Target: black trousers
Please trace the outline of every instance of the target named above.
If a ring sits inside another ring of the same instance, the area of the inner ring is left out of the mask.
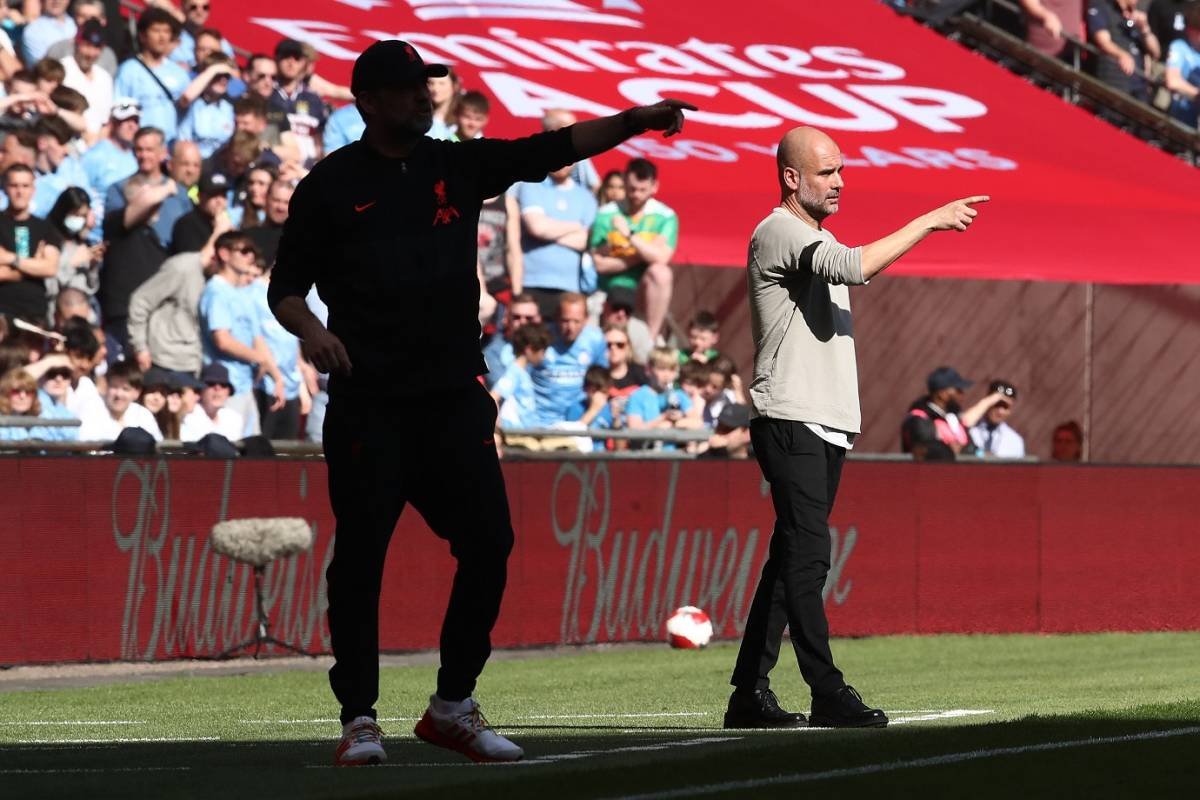
[[[411,503],[438,537],[447,540],[458,565],[440,635],[441,663],[437,678],[437,694],[454,702],[470,695],[491,651],[490,634],[497,618],[507,578],[507,560],[513,544],[513,534],[503,478],[493,439],[496,407],[486,390],[476,382],[456,390],[387,402],[348,401],[336,395],[330,400],[323,433],[331,502],[336,521],[334,555],[327,571],[328,621],[335,664],[330,671],[330,685],[340,705],[343,724],[360,715],[375,717],[379,677],[379,605],[384,563],[390,540],[405,503]]]
[[[290,440],[299,439],[300,427],[300,402],[299,398],[287,400],[282,408],[272,412],[270,408],[275,397],[255,388],[254,395],[259,414],[261,435],[271,440]]]
[[[800,422],[759,417],[751,422],[751,435],[755,453],[771,491],[776,521],[769,547],[769,553],[754,597],[731,683],[740,690],[762,690],[769,687],[769,673],[778,660],[784,626],[788,626],[799,667],[814,696],[830,694],[845,684],[841,673],[833,663],[822,592],[830,566],[831,548],[828,520],[837,491],[846,450],[824,441]]]

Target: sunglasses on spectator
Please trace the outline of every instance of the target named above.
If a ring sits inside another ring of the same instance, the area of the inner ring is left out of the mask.
[[[232,386],[229,384],[218,382],[208,382],[205,384],[207,388],[222,387],[228,390],[232,391]]]
[[[623,349],[628,348],[628,342],[616,341],[606,341],[606,347],[610,348]]]
[[[186,9],[188,11],[209,10],[210,5],[206,3],[195,3],[187,5]]]
[[[46,381],[60,379],[69,380],[72,376],[72,372],[70,369],[61,367],[49,370],[44,374],[44,378]]]
[[[32,391],[26,388],[14,388],[9,390],[9,395],[12,396],[33,395]]]

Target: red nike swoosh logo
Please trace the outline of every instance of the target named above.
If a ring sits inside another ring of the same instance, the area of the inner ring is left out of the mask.
[[[376,201],[372,201],[361,205],[357,204],[354,206],[354,210],[359,213],[363,212],[376,204]]]

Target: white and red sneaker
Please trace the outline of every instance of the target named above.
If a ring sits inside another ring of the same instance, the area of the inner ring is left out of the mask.
[[[433,694],[425,714],[413,729],[416,736],[432,744],[458,752],[477,762],[512,762],[522,760],[524,753],[522,748],[493,730],[481,713],[477,703],[471,696],[460,702],[445,701]]]
[[[382,733],[375,719],[367,716],[361,716],[344,725],[342,738],[335,752],[335,765],[340,766],[357,766],[383,764],[386,760],[386,754],[381,743]]]

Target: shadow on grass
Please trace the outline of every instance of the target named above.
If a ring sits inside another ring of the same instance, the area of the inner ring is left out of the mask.
[[[1114,712],[1038,717],[982,724],[965,720],[898,726],[883,730],[724,731],[718,728],[681,728],[634,731],[622,724],[577,726],[553,725],[511,728],[529,759],[518,765],[478,765],[405,735],[386,739],[389,763],[379,768],[333,769],[333,740],[290,740],[0,744],[0,795],[6,798],[42,797],[129,798],[292,798],[455,797],[486,788],[489,800],[496,797],[616,797],[676,790],[688,794],[736,781],[723,796],[793,797],[804,791],[839,791],[844,797],[883,791],[897,795],[1011,798],[1017,780],[1024,796],[1107,797],[1179,795],[1200,784],[1200,702]]]

